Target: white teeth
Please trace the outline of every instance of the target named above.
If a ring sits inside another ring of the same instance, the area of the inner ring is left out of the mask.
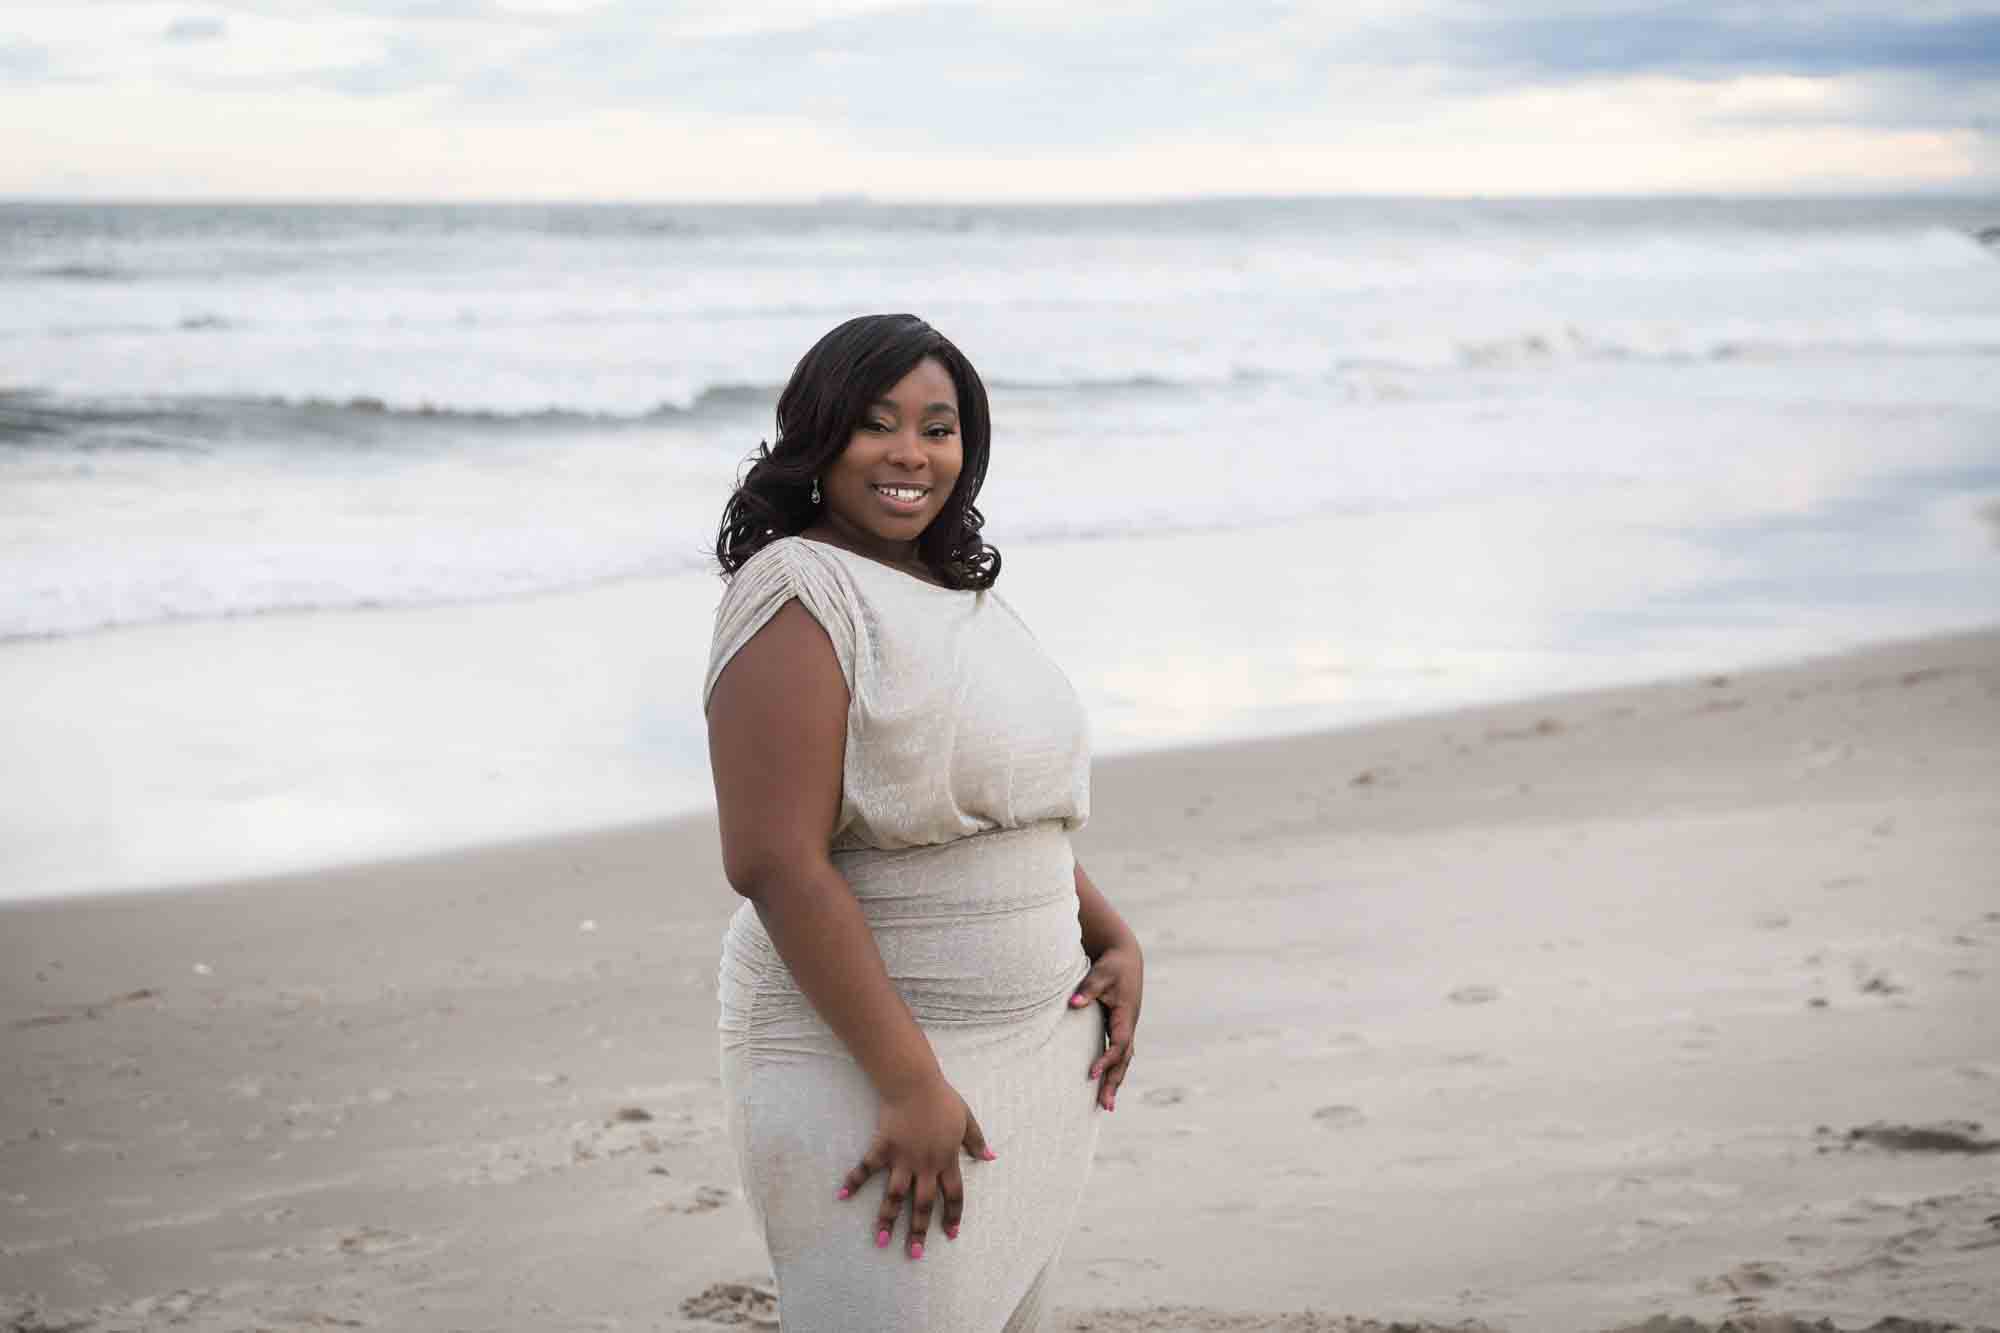
[[[887,497],[901,501],[914,502],[923,498],[928,493],[926,488],[912,487],[875,486],[876,490]]]

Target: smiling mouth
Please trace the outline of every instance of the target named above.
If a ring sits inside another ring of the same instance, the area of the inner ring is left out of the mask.
[[[875,485],[871,488],[878,494],[898,503],[913,504],[921,502],[931,492],[929,487],[897,485],[891,486]]]

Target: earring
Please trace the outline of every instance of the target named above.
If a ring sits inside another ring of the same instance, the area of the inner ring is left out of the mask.
[[[817,507],[821,502],[821,495],[818,478],[814,478],[810,492],[810,501],[813,506]]]

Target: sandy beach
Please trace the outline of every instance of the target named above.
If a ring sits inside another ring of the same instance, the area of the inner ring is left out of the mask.
[[[1371,1320],[1528,1331],[1869,1326],[1887,1318],[2000,1327],[2000,706],[2000,630],[1879,647],[1807,664],[1536,700],[1304,737],[1101,761],[1080,854],[1148,943],[1150,984],[1137,1064],[1103,1144],[1060,1289],[1061,1329],[1349,1330]],[[733,899],[720,875],[711,820],[693,820],[156,894],[23,903],[0,908],[0,1329],[41,1330],[384,1328],[398,1331],[775,1327],[725,1136],[715,1068],[714,955]]]

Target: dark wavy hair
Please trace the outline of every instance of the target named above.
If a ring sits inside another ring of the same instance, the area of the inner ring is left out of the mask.
[[[777,403],[775,443],[761,442],[725,506],[714,551],[723,572],[733,573],[766,544],[802,531],[819,516],[809,492],[822,470],[843,452],[871,406],[924,359],[935,359],[947,369],[956,389],[963,460],[958,479],[941,512],[918,538],[918,553],[925,566],[948,588],[982,589],[993,585],[1001,569],[1001,554],[979,536],[985,520],[974,503],[985,478],[990,450],[990,419],[987,392],[975,369],[953,343],[922,319],[908,313],[854,317],[825,334],[797,363]]]

